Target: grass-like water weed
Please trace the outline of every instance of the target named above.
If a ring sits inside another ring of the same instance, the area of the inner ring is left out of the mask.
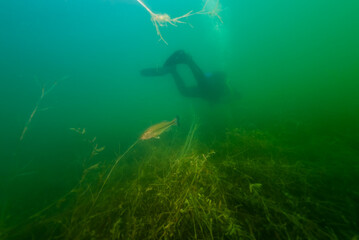
[[[5,231],[2,237],[11,239],[201,239],[349,239],[355,236],[355,215],[346,215],[345,210],[347,206],[337,198],[329,197],[333,193],[323,190],[327,181],[317,178],[319,170],[309,169],[306,164],[287,157],[293,149],[284,147],[275,136],[260,130],[233,129],[227,131],[225,140],[220,140],[210,149],[196,139],[197,124],[194,124],[186,137],[177,139],[170,144],[166,140],[174,135],[169,134],[159,140],[140,142],[111,170],[113,163],[96,163],[84,169],[82,178],[77,185],[60,199],[33,215],[21,226]],[[107,179],[110,170],[113,174]]]

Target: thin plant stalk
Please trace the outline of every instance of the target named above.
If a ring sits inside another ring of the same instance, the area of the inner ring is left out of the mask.
[[[39,108],[43,100],[47,95],[49,93],[53,90],[58,83],[58,81],[56,81],[47,89],[46,90],[45,86],[42,86],[40,98],[38,100],[27,122],[26,123],[24,128],[20,137],[20,141],[22,141],[35,115],[39,110]],[[62,80],[69,78],[66,76],[61,79]]]
[[[94,206],[98,199],[104,187],[111,175],[114,169],[117,165],[120,160],[141,140],[139,138],[138,140],[131,145],[122,155],[118,157],[112,167],[103,183],[93,203],[93,207]]]
[[[26,123],[24,128],[20,137],[20,141],[22,141],[27,131],[29,126],[32,121],[33,118],[37,112],[42,101],[47,94],[48,92],[47,90],[46,92],[43,86],[41,93],[41,95],[39,99],[28,120]]]

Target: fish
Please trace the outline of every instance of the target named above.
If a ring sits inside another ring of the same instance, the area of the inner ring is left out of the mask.
[[[156,138],[158,139],[163,132],[167,131],[170,127],[175,125],[178,126],[179,124],[179,118],[177,117],[171,121],[164,121],[160,123],[154,125],[145,130],[143,134],[140,137],[141,140],[147,140],[152,138]]]

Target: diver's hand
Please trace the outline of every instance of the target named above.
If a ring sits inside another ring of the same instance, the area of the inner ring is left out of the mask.
[[[183,50],[179,50],[175,52],[165,61],[164,66],[165,67],[175,66],[177,64],[185,64],[192,60],[191,56],[184,51]]]

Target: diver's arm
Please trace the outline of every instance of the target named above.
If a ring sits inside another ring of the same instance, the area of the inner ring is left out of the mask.
[[[190,56],[188,56],[188,60],[185,62],[188,66],[192,72],[193,75],[196,80],[199,87],[202,87],[208,84],[206,78],[205,74],[203,72],[200,68],[194,61]]]
[[[165,62],[163,67],[166,68],[175,66],[179,64],[183,64],[187,65],[190,69],[194,77],[197,82],[197,84],[200,88],[207,84],[206,79],[206,77],[202,71],[197,64],[193,61],[192,57],[182,50],[177,50],[179,51],[174,52]]]
[[[179,91],[183,96],[190,97],[200,97],[201,95],[198,87],[187,87],[184,82],[182,78],[178,73],[176,69],[172,69],[171,74],[174,79],[176,85]]]

